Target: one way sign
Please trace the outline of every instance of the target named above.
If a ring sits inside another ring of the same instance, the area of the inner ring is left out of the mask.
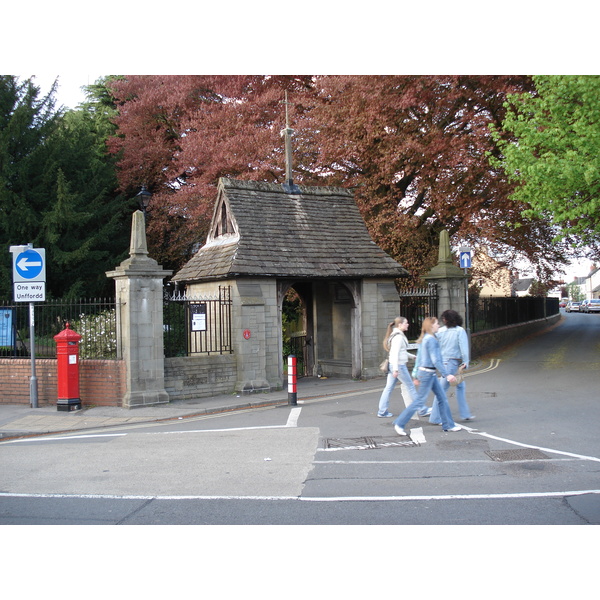
[[[13,251],[13,282],[46,282],[45,249],[38,248],[17,247],[17,251]],[[19,252],[21,248],[24,250]]]
[[[471,267],[471,260],[472,252],[470,248],[461,248],[459,252],[459,259],[460,267],[466,269]]]

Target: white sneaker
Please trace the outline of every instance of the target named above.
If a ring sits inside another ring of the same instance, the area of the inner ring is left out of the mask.
[[[408,435],[403,428],[399,427],[398,425],[394,425],[394,428],[397,433],[401,436],[406,436]]]
[[[459,425],[455,425],[453,428],[448,429],[444,429],[444,431],[448,431],[455,432],[460,430],[463,428]]]

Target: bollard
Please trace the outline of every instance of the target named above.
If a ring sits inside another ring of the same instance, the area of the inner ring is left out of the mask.
[[[288,405],[297,405],[296,377],[296,355],[288,355]]]

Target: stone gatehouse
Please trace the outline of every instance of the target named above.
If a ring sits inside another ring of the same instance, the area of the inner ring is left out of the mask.
[[[406,270],[372,241],[350,190],[334,187],[314,187],[244,181],[222,178],[219,182],[212,220],[206,243],[172,279],[182,292],[190,296],[214,295],[220,285],[232,286],[232,341],[237,373],[235,390],[243,393],[281,389],[284,377],[284,361],[282,353],[282,306],[287,293],[292,287],[301,299],[306,345],[306,375],[366,378],[380,375],[377,366],[381,360],[381,341],[388,323],[399,313],[399,298],[395,284],[396,279],[408,276]]]

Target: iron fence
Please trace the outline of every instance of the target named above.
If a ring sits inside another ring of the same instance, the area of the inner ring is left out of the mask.
[[[419,288],[403,288],[399,290],[400,302],[400,315],[406,317],[409,323],[409,327],[406,335],[409,340],[414,340],[418,338],[421,332],[421,328],[424,318],[437,315],[438,299],[437,288],[436,284],[429,284],[428,286]]]
[[[114,299],[96,299],[71,300],[59,299],[34,303],[33,313],[35,329],[35,356],[41,358],[56,358],[56,345],[54,336],[64,330],[66,323],[83,337],[79,343],[79,357],[84,358],[117,359],[120,345],[117,328],[116,303]],[[0,302],[0,357],[9,358],[29,357],[31,353],[30,324],[30,310],[29,303]]]
[[[472,333],[489,330],[552,316],[559,313],[559,298],[531,297],[525,297],[493,297],[479,298],[476,302],[469,302],[469,327]]]
[[[307,371],[308,357],[308,349],[306,343],[307,339],[306,332],[302,331],[293,333],[290,336],[290,340],[288,344],[284,344],[283,353],[284,365],[286,365],[288,356],[292,355],[296,356],[296,372],[298,377],[303,377],[308,375]]]
[[[231,286],[219,286],[218,295],[211,297],[202,297],[174,296],[164,301],[163,319],[164,323],[164,352],[166,357],[186,356],[196,354],[218,354],[233,353],[231,338]]]

